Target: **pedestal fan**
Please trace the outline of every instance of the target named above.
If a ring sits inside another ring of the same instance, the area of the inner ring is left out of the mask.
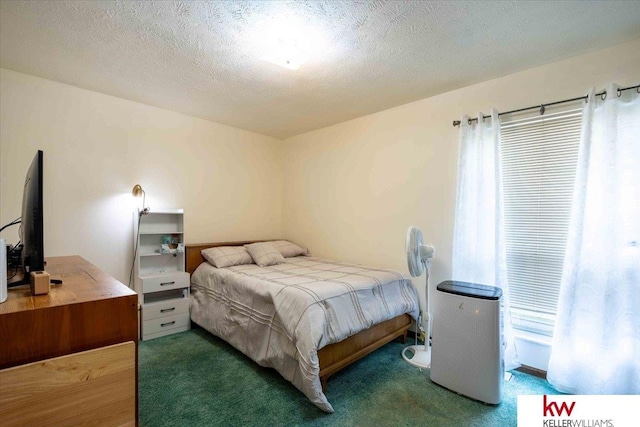
[[[408,267],[412,277],[419,277],[426,271],[426,286],[425,293],[426,297],[425,312],[421,314],[418,323],[421,329],[425,331],[425,345],[418,345],[416,340],[416,345],[406,347],[402,352],[403,359],[410,364],[422,368],[429,368],[431,361],[431,349],[429,344],[432,318],[429,308],[429,269],[431,260],[435,255],[435,247],[429,244],[424,244],[421,230],[415,226],[411,226],[408,230],[406,240],[406,250]],[[413,350],[413,357],[409,358],[406,353]],[[416,337],[419,332],[420,331],[416,331]]]

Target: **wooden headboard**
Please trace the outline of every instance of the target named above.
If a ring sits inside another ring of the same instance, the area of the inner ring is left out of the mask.
[[[201,253],[202,250],[213,247],[228,246],[241,246],[252,243],[270,241],[277,240],[279,239],[270,239],[266,240],[239,241],[231,242],[220,242],[196,244],[185,244],[185,271],[192,275],[196,269],[202,262],[206,262]]]

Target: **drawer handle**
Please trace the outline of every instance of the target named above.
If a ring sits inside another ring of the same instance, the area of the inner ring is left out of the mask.
[[[175,284],[175,281],[170,281],[172,282],[168,282],[160,283],[160,286],[164,286],[171,285]]]
[[[160,311],[161,313],[170,312],[175,310],[175,307],[171,307],[173,308],[161,309]]]
[[[162,322],[161,327],[163,327],[175,324],[175,321],[172,321],[167,323],[163,323]]]

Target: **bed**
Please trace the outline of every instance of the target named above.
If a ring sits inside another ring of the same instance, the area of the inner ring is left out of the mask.
[[[265,242],[232,242],[186,245],[186,269],[191,275],[191,318],[194,323],[228,342],[260,365],[274,368],[308,397],[310,401],[326,412],[334,412],[324,393],[328,378],[336,372],[396,338],[406,339],[407,331],[419,312],[417,294],[409,279],[397,272],[325,260],[305,255],[286,257],[282,263],[264,266],[248,263],[219,268],[204,259],[201,251],[219,250]]]

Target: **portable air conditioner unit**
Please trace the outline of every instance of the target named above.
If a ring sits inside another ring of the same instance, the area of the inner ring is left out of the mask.
[[[438,285],[434,307],[432,334],[432,348],[430,377],[433,382],[462,395],[490,404],[500,404],[502,397],[504,370],[503,343],[501,319],[501,307],[502,290],[496,287],[457,281],[445,281]]]

